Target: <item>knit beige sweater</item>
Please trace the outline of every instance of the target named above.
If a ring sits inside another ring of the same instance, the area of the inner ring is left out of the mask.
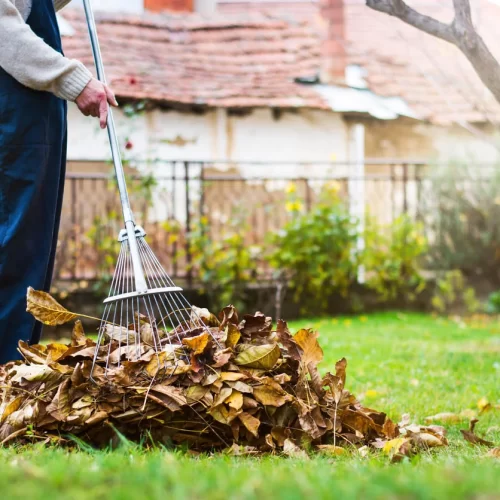
[[[63,99],[75,101],[93,76],[82,63],[64,57],[45,43],[42,39],[37,36],[25,22],[30,13],[32,2],[38,0],[0,0],[0,67],[22,84],[32,89],[48,91]],[[60,9],[72,0],[53,0],[56,10]]]

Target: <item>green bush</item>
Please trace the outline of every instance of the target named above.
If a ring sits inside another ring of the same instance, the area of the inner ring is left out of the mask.
[[[466,285],[466,281],[463,273],[459,270],[446,271],[443,276],[436,280],[436,289],[431,301],[433,309],[440,314],[449,313],[455,310],[461,311],[464,309],[469,313],[475,313],[480,309],[481,305],[477,299],[474,289]]]
[[[286,206],[291,215],[291,220],[279,231],[268,238],[270,248],[266,258],[272,268],[277,272],[284,273],[295,294],[295,300],[301,300],[303,312],[313,313],[323,309],[327,306],[329,296],[335,293],[346,295],[350,286],[356,279],[359,261],[356,246],[358,235],[356,222],[349,213],[348,209],[339,197],[339,187],[335,182],[323,189],[318,202],[309,212],[305,212],[292,189]]]
[[[365,249],[362,255],[362,262],[365,268],[366,277],[365,282],[370,289],[374,290],[382,301],[393,300],[399,296],[403,296],[412,302],[419,293],[423,291],[427,282],[420,272],[419,264],[427,248],[427,242],[423,234],[422,224],[414,222],[408,215],[402,215],[394,220],[390,226],[382,226],[374,219],[368,216],[365,232]]]
[[[214,310],[218,310],[229,304],[234,304],[236,308],[242,309],[245,301],[248,284],[255,282],[257,271],[257,259],[260,249],[254,245],[248,245],[246,238],[250,231],[243,212],[235,210],[217,240],[213,240],[210,235],[210,230],[207,217],[202,216],[198,222],[194,224],[195,229],[188,235],[192,256],[192,268],[195,279],[201,282],[203,289],[208,295],[211,302],[210,307]]]

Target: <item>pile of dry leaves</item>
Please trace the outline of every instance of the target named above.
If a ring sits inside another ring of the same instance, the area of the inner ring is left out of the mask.
[[[117,341],[113,340],[97,354],[97,364],[91,374],[97,344],[85,336],[80,320],[75,323],[71,344],[28,345],[22,341],[18,347],[25,360],[0,367],[1,402],[0,411],[0,443],[9,443],[41,440],[65,442],[75,436],[94,446],[107,446],[117,437],[117,431],[131,440],[188,446],[192,450],[228,449],[243,453],[284,452],[290,455],[305,454],[304,449],[314,449],[338,455],[347,446],[383,448],[395,458],[410,454],[420,448],[446,445],[443,428],[412,426],[407,421],[397,426],[383,413],[364,407],[346,388],[346,359],[336,362],[334,374],[319,375],[317,366],[324,356],[315,331],[303,329],[292,335],[284,321],[279,321],[274,329],[271,318],[259,313],[239,317],[234,307],[228,306],[216,317],[205,310],[198,310],[212,333],[195,331],[183,339],[186,356],[174,364],[168,351],[158,354],[148,349],[135,361],[120,360]],[[46,294],[30,291],[27,308],[39,319],[49,324],[74,319],[75,315],[66,310]],[[108,352],[111,352],[109,370],[105,370]]]

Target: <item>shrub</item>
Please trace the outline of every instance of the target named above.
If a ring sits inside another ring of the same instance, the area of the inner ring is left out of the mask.
[[[422,224],[414,222],[408,215],[402,215],[393,221],[390,226],[382,226],[372,218],[368,216],[365,233],[365,249],[362,255],[362,262],[365,267],[366,278],[365,282],[368,287],[376,292],[382,301],[392,300],[402,295],[411,301],[415,299],[418,294],[423,291],[426,285],[426,281],[420,272],[419,264],[427,248],[427,242],[423,234],[423,228]]]
[[[448,271],[440,278],[436,282],[436,289],[431,301],[432,306],[435,311],[441,314],[448,313],[457,309],[461,310],[465,309],[468,313],[472,313],[476,312],[480,309],[481,305],[477,299],[474,289],[466,285],[466,281],[463,274],[460,270]]]
[[[326,308],[329,296],[335,293],[346,295],[351,284],[355,281],[358,268],[358,257],[356,246],[358,236],[357,224],[340,198],[338,184],[332,182],[322,190],[318,202],[309,212],[305,212],[300,202],[295,199],[295,194],[292,189],[286,206],[292,218],[280,231],[271,235],[268,240],[271,248],[267,255],[268,262],[275,271],[285,274],[295,294],[295,300],[301,303],[303,310],[311,314]]]
[[[188,235],[191,247],[192,259],[192,267],[195,276],[202,284],[202,291],[207,293],[211,302],[210,307],[214,309],[219,309],[231,303],[240,309],[244,304],[248,285],[255,281],[257,273],[257,261],[256,257],[260,252],[259,247],[247,244],[246,238],[249,232],[249,227],[243,212],[235,210],[216,241],[211,238],[208,220],[205,216],[201,217],[198,223],[194,225],[195,229]]]

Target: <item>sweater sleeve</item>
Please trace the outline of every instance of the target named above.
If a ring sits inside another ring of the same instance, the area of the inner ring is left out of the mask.
[[[92,78],[92,74],[78,61],[68,59],[52,48],[33,32],[14,5],[8,0],[0,0],[0,67],[23,85],[36,90],[48,91],[63,99],[74,101]]]
[[[56,11],[58,11],[65,7],[67,4],[71,2],[71,0],[53,0],[53,3]]]

